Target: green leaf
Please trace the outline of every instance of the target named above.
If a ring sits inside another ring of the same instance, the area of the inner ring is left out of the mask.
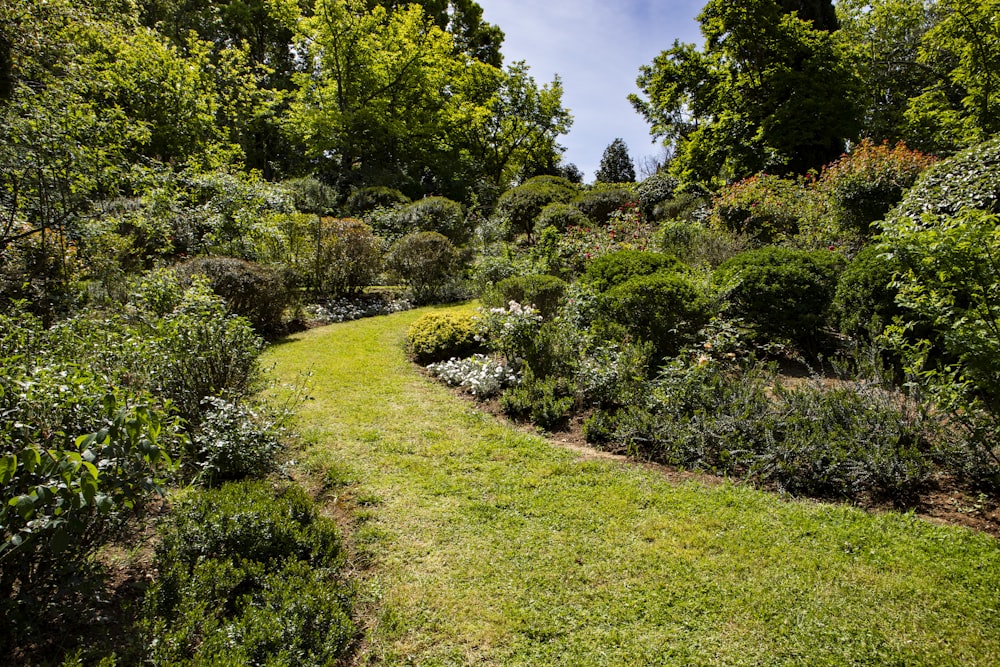
[[[11,453],[0,458],[0,484],[8,484],[13,478],[17,469],[17,458]]]
[[[30,519],[34,513],[34,499],[30,496],[22,495],[14,498],[9,501],[9,504],[15,507],[22,519],[26,521]]]

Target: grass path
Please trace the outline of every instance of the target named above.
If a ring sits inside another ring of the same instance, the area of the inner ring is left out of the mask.
[[[365,564],[359,603],[370,623],[358,664],[411,665],[1000,665],[1000,549],[995,539],[958,528],[935,526],[908,515],[871,515],[845,507],[787,501],[745,487],[669,481],[654,471],[616,461],[592,460],[507,427],[421,375],[406,360],[400,347],[406,329],[424,310],[314,329],[269,350],[274,376],[289,384],[305,369],[313,372],[311,393],[298,418],[307,440],[301,463],[326,477],[334,494],[352,498],[352,540],[358,561]]]

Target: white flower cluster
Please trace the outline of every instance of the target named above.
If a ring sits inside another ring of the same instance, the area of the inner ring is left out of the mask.
[[[361,301],[346,299],[337,299],[322,305],[318,304],[312,304],[305,307],[306,314],[309,319],[324,324],[337,323],[381,315],[385,315],[412,309],[413,305],[406,299],[377,299]]]
[[[430,373],[450,386],[462,387],[478,398],[485,399],[498,395],[503,389],[519,384],[519,375],[502,360],[482,354],[463,359],[453,358],[447,361],[429,365],[427,368]]]

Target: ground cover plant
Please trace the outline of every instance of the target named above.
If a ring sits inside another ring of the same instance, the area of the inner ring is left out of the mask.
[[[629,664],[680,663],[730,665],[810,663],[992,664],[1000,653],[994,603],[999,552],[994,538],[964,529],[936,525],[908,513],[868,513],[848,506],[796,501],[721,481],[679,476],[578,450],[564,449],[498,422],[419,373],[402,350],[407,327],[427,311],[416,311],[307,331],[266,353],[278,378],[288,382],[306,365],[320,378],[298,416],[309,446],[301,454],[303,464],[355,507],[348,538],[351,560],[362,569],[358,598],[368,639],[357,658],[378,663]]]

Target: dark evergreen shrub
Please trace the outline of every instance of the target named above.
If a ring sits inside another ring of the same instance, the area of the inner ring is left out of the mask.
[[[417,362],[424,365],[454,358],[464,358],[472,355],[480,349],[480,344],[476,339],[476,326],[472,316],[449,313],[429,313],[422,316],[412,323],[407,332],[407,348]]]
[[[418,232],[404,236],[391,247],[386,259],[386,266],[389,271],[411,287],[416,302],[425,303],[431,300],[445,288],[448,282],[454,279],[461,267],[460,256],[454,246],[448,238],[437,232]]]
[[[471,237],[472,230],[467,226],[461,204],[444,197],[427,197],[402,206],[396,213],[399,227],[406,232],[415,232],[419,231],[438,232],[446,237],[457,246],[464,245]]]
[[[509,219],[511,237],[523,234],[530,237],[535,227],[535,221],[545,207],[553,203],[567,203],[578,193],[577,187],[567,179],[550,176],[540,176],[533,178],[501,195],[497,203],[496,212]]]
[[[291,303],[293,294],[284,275],[278,269],[263,266],[239,259],[227,257],[203,257],[193,259],[178,266],[176,270],[183,282],[190,283],[191,276],[198,275],[205,276],[212,291],[222,298],[231,313],[245,317],[261,335],[273,335],[281,330],[284,311]]]
[[[675,355],[685,346],[692,343],[697,332],[710,318],[711,302],[707,295],[684,274],[668,270],[661,270],[649,275],[637,275],[607,291],[602,298],[602,311],[607,318],[624,328],[633,338],[651,343],[655,350],[655,354],[661,357]]]
[[[557,202],[548,205],[542,210],[535,223],[535,233],[540,234],[545,228],[552,227],[561,232],[573,227],[580,227],[585,228],[590,227],[593,223],[580,209],[570,204]]]
[[[348,197],[347,206],[348,212],[352,215],[360,216],[379,208],[390,208],[409,203],[410,199],[399,190],[384,186],[371,186],[356,190]]]
[[[590,284],[597,292],[604,292],[634,277],[649,275],[665,269],[677,270],[683,266],[673,255],[636,250],[619,250],[599,257],[588,265],[581,281]]]
[[[521,382],[518,386],[507,389],[501,396],[500,403],[504,413],[516,419],[527,419],[541,428],[551,431],[564,428],[567,424],[574,403],[572,383],[566,378],[557,376],[538,377],[528,367],[523,374]]]
[[[313,177],[305,177],[286,181],[282,183],[290,193],[295,207],[298,211],[315,215],[330,215],[336,207],[337,203],[336,191],[324,183]]]
[[[741,318],[751,328],[759,343],[791,341],[809,350],[816,350],[821,330],[825,324],[829,307],[835,293],[838,277],[844,265],[843,257],[831,251],[805,251],[782,247],[769,246],[739,254],[719,266],[714,275],[714,281],[723,291],[723,297],[727,302],[724,315],[733,318]]]
[[[572,201],[572,205],[578,209],[588,218],[599,225],[607,223],[612,214],[636,199],[636,195],[628,188],[612,185],[595,185],[577,196]]]
[[[636,186],[636,194],[641,211],[648,219],[652,219],[659,204],[674,199],[678,183],[676,178],[664,172],[660,171],[646,178]]]
[[[523,276],[515,276],[504,279],[482,297],[484,305],[491,307],[506,307],[511,300],[520,304],[533,306],[544,318],[549,319],[557,312],[567,287],[566,283],[558,277],[540,274]]]
[[[881,332],[885,325],[891,323],[895,317],[903,314],[903,310],[897,305],[895,299],[897,291],[892,284],[900,268],[899,261],[889,256],[877,246],[867,246],[849,263],[839,278],[832,307],[832,315],[840,332],[858,339],[868,339],[872,333]]]

